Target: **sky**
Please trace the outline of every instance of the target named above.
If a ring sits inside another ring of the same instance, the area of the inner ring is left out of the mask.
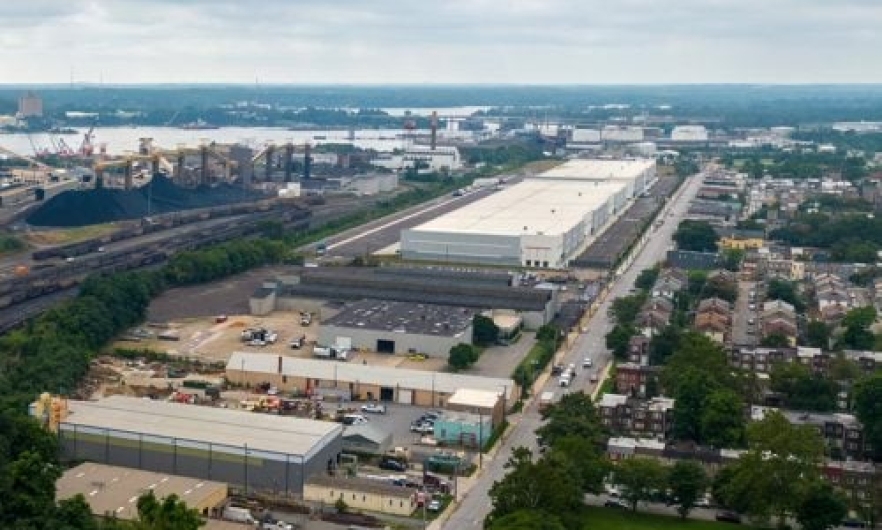
[[[26,0],[0,0],[0,83],[165,83],[358,84],[648,84],[671,83],[881,83],[882,77],[882,0],[433,0]]]

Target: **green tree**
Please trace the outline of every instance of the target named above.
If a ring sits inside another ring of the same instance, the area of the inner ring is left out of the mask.
[[[629,343],[631,339],[638,331],[631,325],[626,325],[616,324],[611,331],[606,334],[605,339],[605,346],[611,351],[615,358],[621,360],[627,357]]]
[[[672,394],[674,398],[672,436],[679,440],[689,440],[701,443],[701,423],[704,411],[704,407],[708,397],[715,387],[711,378],[705,373],[699,370],[691,369],[679,376],[680,380],[678,387]]]
[[[841,494],[837,492],[826,482],[818,482],[812,484],[808,487],[796,509],[795,516],[802,530],[826,530],[838,526],[847,514],[847,503]]]
[[[640,311],[647,298],[645,292],[617,298],[611,304],[610,312],[616,323],[623,325],[632,325]]]
[[[837,384],[819,374],[813,374],[809,368],[799,363],[775,363],[770,373],[770,389],[783,394],[789,407],[804,410],[824,412],[834,410],[836,405],[836,397],[839,390]]]
[[[139,525],[146,530],[197,530],[206,523],[196,510],[187,508],[186,504],[173,494],[158,501],[152,490],[138,498],[137,503]]]
[[[678,460],[671,468],[668,474],[668,486],[677,505],[677,512],[684,520],[695,506],[698,500],[703,496],[708,484],[708,478],[702,466],[698,462],[690,460]]]
[[[882,458],[882,372],[876,372],[871,375],[858,381],[855,385],[853,399],[855,412],[862,425],[867,440],[872,448],[876,459]]]
[[[667,472],[664,466],[655,459],[636,457],[621,460],[616,466],[614,473],[614,483],[620,487],[622,496],[631,506],[632,510],[636,511],[638,502],[651,500],[658,492],[665,489]]]
[[[727,481],[721,492],[727,505],[737,506],[747,513],[757,518],[766,519],[776,515],[780,525],[785,524],[787,513],[794,513],[802,499],[802,493],[808,485],[820,480],[819,466],[824,454],[823,441],[815,428],[809,425],[792,425],[779,411],[771,411],[760,421],[752,423],[747,429],[748,449],[733,466]]]
[[[672,325],[668,325],[661,331],[651,337],[649,345],[649,357],[651,365],[662,366],[666,363],[667,359],[674,353],[681,338],[682,329],[677,326]]]
[[[842,320],[842,325],[846,328],[839,339],[838,347],[847,349],[868,350],[873,348],[875,340],[874,334],[869,330],[876,317],[876,310],[872,307],[864,307],[850,310]]]
[[[710,223],[703,221],[683,220],[672,237],[680,250],[707,252],[716,251],[718,237]]]
[[[590,396],[582,392],[572,392],[562,396],[559,401],[544,409],[541,413],[544,423],[536,432],[544,446],[555,447],[558,440],[570,437],[579,437],[597,446],[603,439],[603,430],[594,404]]]
[[[806,346],[829,349],[830,345],[830,329],[823,321],[815,320],[811,320],[806,324],[805,331]]]
[[[541,509],[533,510],[523,509],[508,514],[493,520],[488,526],[485,526],[485,530],[566,530],[566,528],[557,516]]]
[[[745,255],[745,251],[741,249],[724,249],[722,252],[723,267],[727,270],[734,272],[738,271]]]
[[[482,315],[475,315],[473,319],[473,343],[478,346],[489,346],[496,343],[499,335],[499,327],[494,323],[493,319]]]
[[[762,338],[760,342],[761,346],[769,348],[782,348],[790,346],[790,342],[788,337],[779,332],[775,332],[767,335]]]
[[[801,312],[805,310],[805,304],[796,289],[796,284],[787,280],[777,279],[773,279],[768,282],[766,295],[769,300],[781,300],[792,305],[797,312]]]
[[[559,453],[569,460],[579,477],[582,490],[587,493],[600,494],[603,490],[603,482],[610,470],[610,463],[605,454],[598,450],[598,446],[585,438],[570,435],[554,439],[553,453]]]
[[[54,517],[57,530],[98,530],[98,523],[92,513],[89,505],[82,494],[78,494],[73,497],[66,499],[60,501]]]
[[[477,349],[471,345],[463,343],[460,343],[452,347],[449,353],[448,365],[455,371],[457,371],[465,369],[472,365],[478,358]]]
[[[728,389],[718,389],[708,395],[701,412],[700,423],[700,439],[703,444],[721,448],[739,447],[744,443],[745,423],[742,401],[736,393]]]
[[[556,347],[561,338],[560,330],[554,324],[546,324],[539,328],[536,333],[536,341],[542,341],[552,343]]]
[[[523,510],[535,511],[541,509],[553,513],[566,513],[576,510],[582,503],[583,495],[577,474],[572,468],[568,460],[557,455],[550,455],[535,462],[530,451],[522,447],[516,447],[505,466],[508,471],[504,478],[494,483],[490,489],[489,494],[493,507],[485,522],[485,527],[492,527],[502,517]]]
[[[634,282],[635,287],[644,291],[650,290],[655,283],[660,273],[660,267],[657,265],[651,268],[642,270]]]

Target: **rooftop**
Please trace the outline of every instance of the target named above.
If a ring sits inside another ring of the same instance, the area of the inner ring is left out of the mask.
[[[461,336],[471,325],[476,310],[461,307],[404,302],[373,300],[362,300],[349,304],[336,315],[323,322],[324,326],[334,326],[426,335]]]
[[[462,388],[490,391],[500,393],[507,392],[506,400],[516,399],[515,382],[510,379],[497,378],[391,367],[299,358],[252,352],[234,352],[227,363],[227,371],[243,370],[247,372],[270,373],[278,373],[280,357],[282,361],[281,373],[288,376],[327,380],[335,380],[339,382],[357,382],[382,386],[438,392],[452,394]]]
[[[626,185],[622,182],[564,181],[545,179],[533,179],[519,183],[429,221],[412,229],[416,231],[436,231],[469,234],[491,234],[507,236],[536,235],[561,235],[583,221],[589,213],[597,209],[605,208],[610,197],[623,190]]]
[[[575,159],[537,175],[533,178],[545,178],[575,180],[605,180],[612,181],[636,179],[643,172],[655,167],[655,161],[650,159],[614,160],[580,159]]]
[[[121,519],[137,519],[137,498],[150,488],[159,499],[175,494],[191,507],[201,506],[217,498],[226,499],[227,484],[198,479],[93,463],[85,463],[66,471],[56,483],[56,498],[62,500],[81,494],[86,498],[94,514],[99,515],[110,513]]]
[[[252,413],[226,409],[118,396],[113,396],[97,401],[69,401],[69,414],[61,423],[61,428],[71,430],[76,425],[110,429],[170,438],[195,440],[220,445],[257,450],[308,457],[330,440],[340,435],[342,427],[336,423]]]
[[[484,408],[494,408],[497,404],[499,400],[498,392],[464,388],[460,388],[451,396],[447,400],[448,407],[454,405]]]

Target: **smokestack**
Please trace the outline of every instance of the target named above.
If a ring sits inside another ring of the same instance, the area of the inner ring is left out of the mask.
[[[311,156],[311,147],[308,142],[305,146],[304,162],[303,179],[306,180],[310,179],[312,157]]]
[[[283,364],[283,358],[282,356],[278,356],[278,366],[277,371],[278,369],[278,374],[282,374]]]
[[[437,111],[433,111],[431,118],[431,126],[430,148],[433,152],[436,148],[437,136],[437,128],[438,122],[437,115]]]

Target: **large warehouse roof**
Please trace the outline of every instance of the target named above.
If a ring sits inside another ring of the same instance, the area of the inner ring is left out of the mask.
[[[211,507],[227,498],[227,484],[194,478],[93,463],[85,463],[66,471],[56,483],[56,499],[63,500],[81,493],[87,500],[93,514],[100,515],[110,514],[121,519],[138,519],[137,500],[145,491],[152,490],[158,499],[162,499],[174,494],[191,508]]]
[[[245,352],[234,352],[227,364],[227,370],[242,370],[246,372],[267,373],[279,373],[279,359],[282,359],[281,373],[287,376],[346,382],[360,382],[365,384],[425,391],[434,391],[452,394],[462,388],[491,391],[501,393],[505,390],[508,394],[505,399],[510,400],[515,397],[515,382],[508,379],[466,375],[371,365],[353,364],[343,362],[297,358],[269,354]]]
[[[251,450],[310,457],[312,451],[321,449],[325,443],[342,434],[342,427],[336,423],[252,413],[218,408],[116,396],[112,396],[99,401],[69,401],[69,414],[61,423],[61,427],[76,425],[124,431],[171,438],[184,439],[234,447],[246,447]]]
[[[323,322],[323,326],[332,326],[424,335],[460,336],[471,326],[476,310],[452,306],[366,299],[349,304],[337,314]]]
[[[611,196],[623,189],[625,184],[621,182],[584,182],[535,179],[516,184],[418,226],[414,230],[518,236],[535,234],[550,235],[562,234],[583,221],[588,213],[604,206]]]
[[[608,160],[586,159],[575,159],[537,175],[533,178],[548,178],[572,180],[587,180],[591,181],[604,180],[612,181],[633,180],[641,174],[655,166],[655,161],[648,159],[624,159]]]

